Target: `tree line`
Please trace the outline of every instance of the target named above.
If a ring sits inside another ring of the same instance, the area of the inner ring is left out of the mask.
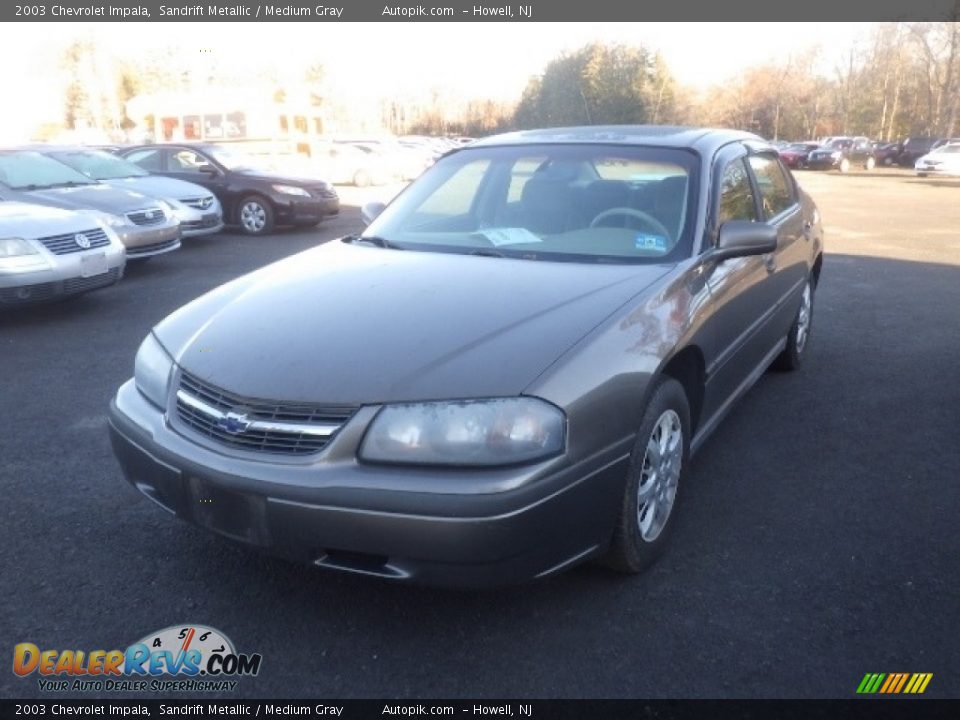
[[[595,42],[552,59],[540,74],[531,78],[516,103],[479,99],[465,103],[447,102],[438,92],[412,112],[397,113],[396,100],[385,100],[384,125],[397,132],[480,136],[507,130],[570,125],[654,123],[718,126],[748,130],[771,139],[805,140],[834,134],[859,135],[891,141],[910,136],[950,137],[960,132],[960,22],[886,23],[875,25],[869,37],[852,42],[832,68],[824,68],[817,47],[749,67],[728,82],[702,91],[680,85],[662,56],[652,48]],[[66,48],[61,58],[65,81],[63,122],[66,128],[89,127],[127,130],[133,125],[124,112],[125,101],[140,92],[184,88],[196,81],[196,66],[174,48],[142,54],[133,60],[104,57],[93,42],[77,40]],[[234,76],[231,67],[205,67],[202,82],[243,85],[252,79]],[[319,61],[304,70],[295,82],[321,90],[326,69]],[[254,80],[279,86],[290,79],[265,66]]]
[[[748,68],[730,81],[702,92],[680,86],[660,54],[648,48],[595,43],[553,59],[540,75],[531,78],[516,105],[474,104],[453,121],[445,118],[445,131],[469,135],[482,135],[505,130],[555,126],[638,123],[703,125],[745,129],[771,139],[805,140],[830,135],[863,135],[890,142],[909,136],[951,137],[957,131],[960,106],[960,22],[878,24],[867,39],[851,43],[835,66],[824,72],[816,48]],[[417,130],[429,133],[437,128],[421,126]]]

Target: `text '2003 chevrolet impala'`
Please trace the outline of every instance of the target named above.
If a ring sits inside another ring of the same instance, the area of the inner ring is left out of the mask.
[[[364,208],[371,223],[363,234],[325,244],[230,282],[180,309],[155,327],[137,353],[134,377],[119,389],[109,415],[114,448],[128,480],[166,510],[228,537],[323,567],[402,580],[463,586],[506,583],[550,575],[594,557],[621,571],[639,572],[660,555],[674,522],[692,456],[731,406],[771,364],[794,370],[806,353],[822,253],[822,230],[816,208],[767,143],[742,132],[654,127],[597,127],[524,132],[490,138],[447,155],[388,205]]]

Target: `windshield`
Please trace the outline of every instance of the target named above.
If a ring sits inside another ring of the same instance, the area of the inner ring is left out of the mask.
[[[851,146],[853,143],[852,139],[842,138],[831,140],[828,146],[829,147],[837,149],[845,149]]]
[[[387,208],[362,235],[405,249],[513,257],[532,260],[591,262],[652,263],[678,260],[689,255],[696,198],[697,156],[688,151],[630,146],[577,145],[527,145],[468,149],[444,157]]]
[[[91,178],[98,180],[106,180],[133,177],[140,177],[150,175],[146,171],[134,164],[110,153],[96,150],[77,150],[73,151],[60,151],[49,153],[52,157]]]
[[[47,188],[56,186],[85,185],[93,184],[89,178],[61,162],[32,151],[17,151],[19,152],[0,153],[0,181],[14,190]]]
[[[936,154],[956,154],[960,153],[960,144],[948,144],[935,149]]]
[[[229,170],[262,169],[268,169],[268,162],[263,159],[243,153],[239,151],[222,147],[208,148],[209,154],[218,162]]]
[[[803,144],[790,144],[786,149],[787,151],[796,152],[809,152],[811,148],[809,145]]]

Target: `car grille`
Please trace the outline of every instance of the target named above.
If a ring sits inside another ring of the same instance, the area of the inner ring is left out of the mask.
[[[44,283],[31,285],[24,288],[14,288],[0,289],[0,304],[18,304],[42,302],[63,296],[72,295],[111,285],[119,279],[120,271],[117,267],[106,272],[89,278],[74,278],[59,282]]]
[[[173,238],[173,239],[146,245],[138,246],[127,249],[127,258],[136,258],[140,256],[154,254],[178,246],[180,242],[179,238]]]
[[[86,278],[79,277],[69,279],[64,282],[64,294],[72,294],[86,291],[106,286],[112,284],[117,281],[119,273],[119,268],[114,268],[105,273]]]
[[[84,251],[90,249],[110,246],[110,240],[104,231],[100,229],[92,229],[77,233],[72,233],[41,238],[37,240],[51,252],[57,255],[65,255]],[[85,248],[78,243],[78,238],[85,238],[89,244]]]
[[[324,448],[358,408],[351,406],[322,406],[272,401],[247,398],[228,392],[183,372],[176,395],[176,413],[179,420],[194,432],[234,449],[256,452],[289,455],[305,455],[318,452]]]
[[[136,225],[155,225],[165,222],[166,218],[164,211],[161,208],[157,207],[127,213],[127,218]]]
[[[180,202],[190,207],[201,210],[206,210],[212,206],[214,200],[213,196],[207,196],[203,197],[197,197],[180,199]]]
[[[328,199],[338,198],[338,195],[334,189],[327,187],[313,187],[309,188],[309,192],[316,197]]]

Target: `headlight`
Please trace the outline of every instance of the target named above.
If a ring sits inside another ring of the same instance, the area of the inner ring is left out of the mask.
[[[503,399],[388,405],[379,412],[365,436],[359,452],[361,460],[384,463],[474,466],[495,466],[525,463],[558,454],[564,449],[566,420],[562,411],[547,402],[533,398]]]
[[[38,254],[37,250],[30,245],[26,240],[19,238],[6,238],[0,240],[0,259],[5,258],[21,257]]]
[[[126,226],[129,223],[126,217],[104,212],[96,212],[96,214],[105,224],[114,229]]]
[[[167,220],[175,216],[177,208],[170,202],[162,199],[158,199],[157,203],[163,211]]]
[[[151,332],[142,343],[137,353],[135,361],[135,382],[138,389],[146,398],[159,408],[165,408],[167,401],[170,377],[173,367],[173,361]]]
[[[842,155],[842,151],[835,151],[831,153],[831,157],[835,159],[839,159]]]
[[[310,193],[302,188],[288,185],[279,184],[275,184],[271,186],[277,193],[306,197],[310,197]]]

